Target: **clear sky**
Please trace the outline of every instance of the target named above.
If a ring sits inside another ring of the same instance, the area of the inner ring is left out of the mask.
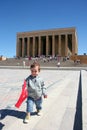
[[[52,29],[59,28],[76,27],[77,31],[78,39],[78,54],[80,54],[87,53],[87,0],[1,0],[0,3],[0,55],[2,55],[8,57],[12,57],[16,55],[16,36],[17,32],[35,31],[39,30]]]

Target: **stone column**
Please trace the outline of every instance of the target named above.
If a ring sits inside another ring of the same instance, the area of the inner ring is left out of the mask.
[[[68,44],[67,33],[65,36],[65,56],[68,56]]]
[[[52,37],[52,56],[55,56],[55,38],[53,34]]]
[[[75,36],[76,35],[72,34],[72,55],[75,55]]]
[[[30,37],[28,37],[27,40],[27,55],[29,58],[30,54]]]
[[[17,38],[16,49],[16,57],[18,57],[20,53],[19,50],[20,52],[19,47],[19,38]]]
[[[50,55],[49,54],[48,49],[49,49],[48,42],[48,34],[46,37],[46,56]]]
[[[35,55],[35,37],[33,37],[33,58]]]
[[[61,55],[61,35],[59,35],[59,46],[58,50],[60,57]]]
[[[41,53],[41,36],[39,36],[39,43],[38,54],[40,57]]]
[[[24,48],[25,50],[24,46],[25,48],[24,43],[24,38],[22,38],[22,57],[24,57]]]

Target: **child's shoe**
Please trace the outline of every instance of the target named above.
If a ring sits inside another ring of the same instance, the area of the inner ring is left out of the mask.
[[[41,110],[37,110],[37,114],[38,116],[42,116],[42,114]]]
[[[24,120],[23,121],[24,123],[28,123],[30,118],[30,115],[28,114],[26,114],[26,116]]]

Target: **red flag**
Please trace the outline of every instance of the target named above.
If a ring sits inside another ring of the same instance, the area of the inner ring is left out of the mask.
[[[28,93],[26,85],[26,81],[25,80],[22,88],[22,91],[16,104],[15,103],[15,107],[19,108],[24,100],[28,97]]]

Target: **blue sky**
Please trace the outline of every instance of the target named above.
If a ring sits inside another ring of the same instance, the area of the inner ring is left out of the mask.
[[[2,55],[8,57],[12,57],[16,55],[16,36],[17,32],[22,32],[38,30],[52,29],[59,28],[76,27],[77,31],[78,39],[78,54],[80,54],[87,53],[87,0],[44,0],[1,0],[0,3],[0,55]]]

